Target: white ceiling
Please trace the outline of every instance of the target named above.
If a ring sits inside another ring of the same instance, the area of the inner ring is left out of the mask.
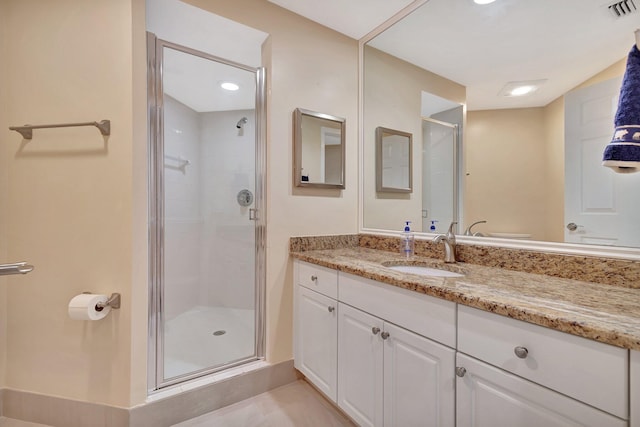
[[[291,0],[269,0],[269,1],[304,17],[358,40],[380,25],[415,0]]]
[[[467,87],[467,105],[469,109],[515,108],[544,105],[626,56],[635,41],[633,31],[640,26],[640,11],[616,20],[606,7],[614,1],[592,0],[498,0],[486,6],[475,5],[472,0],[431,0],[370,42],[372,46],[461,84]],[[359,0],[330,0],[319,2],[315,0],[268,0],[354,38],[361,37],[377,27],[388,18],[407,5],[409,1]],[[534,95],[521,98],[497,96],[503,86],[511,81],[547,80]]]

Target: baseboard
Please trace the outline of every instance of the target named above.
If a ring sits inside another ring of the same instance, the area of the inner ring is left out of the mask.
[[[36,423],[54,426],[77,427],[167,427],[246,399],[297,380],[299,376],[293,366],[293,360],[271,364],[226,379],[129,409],[67,399],[11,389],[0,389],[0,416]]]
[[[175,395],[131,409],[130,427],[166,427],[204,414],[246,399],[297,380],[299,376],[293,365],[293,359],[245,373],[211,384]]]
[[[10,389],[4,389],[1,395],[2,399],[2,415],[9,418],[41,424],[54,426],[83,427],[89,426],[96,427],[129,427],[129,409],[93,403]]]

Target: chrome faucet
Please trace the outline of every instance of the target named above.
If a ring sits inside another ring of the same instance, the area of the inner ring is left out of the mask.
[[[446,234],[441,234],[436,236],[433,240],[434,243],[438,243],[443,242],[445,250],[444,263],[456,263],[456,242],[455,235],[452,228],[458,223],[454,221],[451,223],[449,228]]]
[[[486,220],[481,220],[483,221],[478,221],[473,223],[469,226],[467,228],[464,233],[465,236],[483,236],[480,232],[472,233],[471,228],[478,224],[488,223],[487,222]]]

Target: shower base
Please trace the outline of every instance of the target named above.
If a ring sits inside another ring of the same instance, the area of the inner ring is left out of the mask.
[[[223,307],[197,306],[166,322],[164,336],[164,375],[166,379],[172,378],[203,370],[225,365],[236,361],[249,358],[255,354],[255,310]]]

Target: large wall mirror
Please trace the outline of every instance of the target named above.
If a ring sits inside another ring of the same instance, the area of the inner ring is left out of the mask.
[[[327,114],[297,108],[294,112],[293,122],[294,126],[294,182],[296,187],[337,188],[345,189],[345,119]]]
[[[602,151],[613,135],[613,119],[627,55],[634,43],[640,10],[619,16],[598,0],[538,0],[534,2],[500,0],[481,6],[470,0],[429,0],[363,44],[362,229],[399,231],[406,220],[412,221],[416,230],[428,232],[430,224],[436,224],[438,233],[445,230],[453,219],[459,222],[457,233],[463,235],[470,225],[481,220],[468,234],[479,236],[469,239],[508,245],[552,244],[560,248],[569,248],[556,243],[578,244],[586,251],[592,248],[618,247],[635,256],[640,243],[640,230],[631,219],[640,216],[640,205],[633,189],[640,188],[640,174],[619,174],[601,165]],[[376,193],[374,129],[378,126],[405,130],[413,134],[413,192],[407,196]],[[517,96],[519,90],[530,90],[527,96]]]

